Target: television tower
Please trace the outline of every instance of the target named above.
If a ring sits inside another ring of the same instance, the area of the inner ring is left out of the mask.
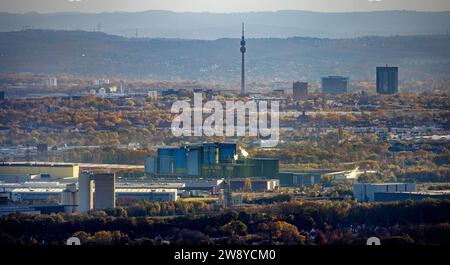
[[[245,95],[245,58],[246,46],[245,48],[246,43],[244,35],[244,23],[242,23],[242,36],[241,43],[240,41],[241,46],[240,50],[242,55],[241,70],[242,70],[241,75],[241,95]]]

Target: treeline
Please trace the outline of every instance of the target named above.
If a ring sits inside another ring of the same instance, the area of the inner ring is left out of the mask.
[[[186,216],[175,218],[149,217],[146,213],[149,207],[156,207],[156,205],[148,204],[145,211],[139,213],[129,207],[107,211],[92,212],[88,215],[73,214],[27,215],[12,214],[0,217],[0,244],[61,244],[69,237],[75,235],[81,237],[85,243],[100,244],[304,244],[361,244],[369,236],[377,236],[386,242],[398,244],[450,244],[450,200],[439,200],[410,201],[395,203],[372,203],[360,204],[352,202],[316,202],[295,200],[271,205],[243,207],[219,213],[211,212],[201,217]],[[204,205],[200,204],[189,205],[200,212]]]
[[[405,171],[396,173],[397,180],[403,182],[442,182],[440,183],[446,182],[450,182],[450,168],[446,168],[442,167],[437,169],[425,169],[423,168],[407,170]]]
[[[187,201],[165,202],[154,202],[138,200],[126,200],[122,199],[117,202],[121,207],[113,209],[105,210],[105,213],[110,216],[121,217],[137,217],[160,216],[169,216],[192,215],[210,213],[216,210],[220,210],[220,206],[202,201],[185,202]]]
[[[350,162],[369,160],[380,160],[388,151],[389,144],[384,141],[379,141],[376,139],[372,139],[373,135],[369,135],[362,137],[355,137],[356,141],[344,141],[340,143],[337,142],[336,138],[330,137],[329,138],[325,137],[316,139],[315,144],[311,144],[309,141],[295,142],[291,142],[282,148],[275,150],[254,150],[254,155],[258,157],[276,157],[287,164],[306,164],[310,163],[317,164],[327,164],[332,165],[337,163]]]
[[[422,201],[412,201],[381,203],[363,203],[336,201],[315,202],[305,201],[295,201],[265,206],[263,206],[264,212],[272,216],[276,216],[281,219],[286,218],[292,218],[291,215],[294,214],[293,218],[298,226],[312,228],[308,226],[307,218],[312,216],[319,226],[324,224],[339,225],[355,225],[362,224],[378,226],[387,226],[397,224],[413,224],[444,223],[450,221],[450,200],[424,200]],[[258,212],[260,208],[254,207],[251,212]]]
[[[78,163],[95,163],[118,164],[133,164],[142,165],[145,158],[148,154],[148,151],[145,149],[138,149],[134,150],[130,149],[123,149],[112,147],[108,147],[104,148],[100,148],[92,149],[85,148],[73,149],[65,151],[60,156],[56,155],[52,161],[58,161]]]

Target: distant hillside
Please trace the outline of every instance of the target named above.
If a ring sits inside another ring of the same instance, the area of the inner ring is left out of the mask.
[[[27,30],[18,32],[0,33],[0,72],[26,72],[50,74],[65,73],[77,75],[169,80],[184,79],[238,84],[240,71],[239,39],[220,39],[212,41],[198,40],[152,39],[139,39],[114,36],[96,32]],[[247,39],[247,66],[249,83],[253,81],[283,80],[287,81],[300,79],[317,82],[321,76],[338,74],[348,76],[353,80],[374,80],[374,67],[387,64],[400,66],[400,79],[412,80],[428,78],[450,77],[450,36],[393,36],[391,37],[368,37],[352,39],[323,39],[298,37],[285,39],[267,38]]]
[[[445,34],[450,28],[450,12],[383,11],[371,12],[336,13],[325,13],[305,11],[249,12],[224,14],[216,13],[181,13],[166,11],[153,11],[140,12],[90,13],[60,13],[46,14],[32,13],[20,14],[0,13],[0,31],[4,32],[20,30],[24,28],[62,30],[78,30],[91,31],[99,29],[105,33],[130,37],[134,37],[137,29],[140,37],[164,38],[203,39],[232,38],[240,36],[240,23],[244,21],[247,25],[247,33],[249,37],[268,37],[283,38],[297,36],[329,38],[351,38],[369,35],[434,35]]]

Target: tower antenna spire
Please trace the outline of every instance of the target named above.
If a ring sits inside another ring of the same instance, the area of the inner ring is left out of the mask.
[[[240,93],[241,95],[245,95],[246,91],[245,90],[245,61],[246,43],[244,33],[244,21],[242,24],[242,38],[240,43],[241,45],[240,49],[242,57],[241,58],[241,89]]]

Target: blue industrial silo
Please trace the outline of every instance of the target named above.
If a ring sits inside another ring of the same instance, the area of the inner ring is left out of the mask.
[[[186,174],[187,170],[187,151],[186,147],[182,146],[181,148],[175,149],[174,154],[175,155],[174,160],[174,165],[175,173],[180,174]]]
[[[203,146],[197,145],[192,145],[187,147],[187,175],[192,176],[200,176],[201,174],[202,162],[202,158]]]
[[[235,156],[237,153],[237,144],[235,143],[218,143],[219,153],[219,159],[220,163],[229,163],[233,161]]]
[[[163,174],[172,174],[174,173],[174,169],[175,153],[178,148],[172,147],[162,147],[157,149],[158,165],[158,173]]]
[[[203,164],[206,165],[214,165],[219,163],[219,151],[218,144],[216,143],[204,143],[203,146]]]

